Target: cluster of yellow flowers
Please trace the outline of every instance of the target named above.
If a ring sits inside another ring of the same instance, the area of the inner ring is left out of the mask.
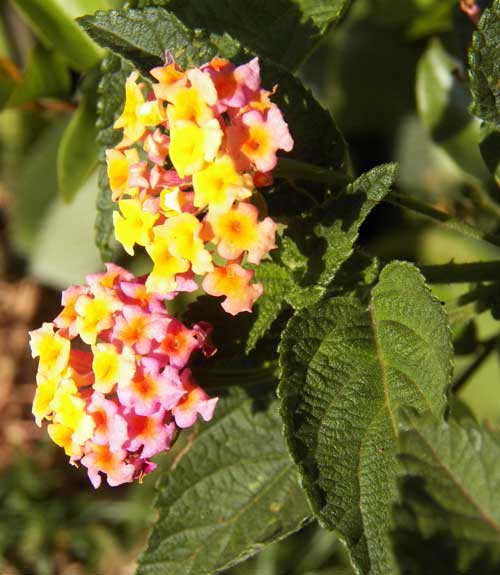
[[[251,202],[256,188],[272,182],[271,170],[276,166],[278,149],[292,150],[293,142],[280,110],[270,99],[272,93],[261,88],[258,58],[238,67],[226,60],[217,58],[199,68],[183,71],[167,56],[166,65],[150,70],[155,82],[150,93],[145,95],[144,86],[138,83],[138,72],[133,72],[127,80],[125,108],[113,127],[123,130],[123,138],[116,147],[107,151],[108,173],[113,200],[118,202],[119,211],[114,214],[115,236],[132,256],[136,244],[144,246],[154,265],[145,285],[150,292],[165,293],[180,291],[192,285],[193,275],[203,276],[202,287],[207,294],[225,297],[222,307],[231,314],[251,310],[253,303],[264,292],[261,284],[252,282],[254,271],[244,267],[245,263],[257,264],[275,245],[276,223],[269,217],[260,220],[258,208]]]

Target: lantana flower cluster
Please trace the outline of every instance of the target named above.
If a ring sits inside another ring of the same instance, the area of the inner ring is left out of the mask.
[[[139,278],[115,264],[107,264],[107,271],[87,276],[88,285],[69,287],[62,295],[63,310],[53,321],[30,333],[32,355],[39,358],[37,385],[33,411],[38,425],[48,419],[48,432],[53,441],[64,449],[73,464],[80,463],[87,468],[90,480],[96,489],[101,483],[101,473],[106,474],[108,483],[113,486],[139,479],[157,467],[149,458],[168,449],[177,430],[193,426],[199,414],[206,422],[212,418],[217,398],[210,398],[195,382],[187,365],[193,353],[199,351],[209,357],[216,351],[209,342],[210,326],[202,322],[189,328],[167,313],[164,301],[169,296],[147,291],[145,277]]]
[[[178,282],[194,275],[203,276],[201,287],[208,295],[225,296],[222,306],[230,315],[251,310],[253,304],[263,291],[261,283],[253,283],[254,270],[244,268],[246,263],[257,264],[275,246],[276,223],[269,217],[259,218],[259,211],[252,201],[257,188],[272,183],[271,170],[276,166],[278,150],[290,151],[294,144],[278,105],[271,102],[272,92],[262,89],[258,58],[238,67],[224,59],[215,58],[199,68],[182,71],[167,52],[165,65],[150,70],[154,81],[150,93],[139,81],[139,73],[133,72],[127,80],[125,108],[113,127],[123,130],[123,138],[117,146],[106,153],[112,199],[118,203],[119,211],[114,213],[115,237],[132,256],[136,245],[144,246],[153,262],[153,269],[145,283],[148,293],[168,293],[179,289]]]

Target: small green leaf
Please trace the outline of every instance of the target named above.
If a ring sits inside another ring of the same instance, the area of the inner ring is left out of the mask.
[[[16,6],[29,23],[37,35],[46,46],[55,48],[73,68],[79,71],[85,71],[96,65],[102,57],[102,52],[94,42],[82,31],[74,20],[75,17],[90,13],[97,9],[109,8],[114,2],[95,0],[13,0]]]
[[[325,298],[317,304],[297,312],[285,330],[280,348],[281,381],[279,388],[286,436],[291,453],[300,470],[304,487],[317,517],[327,527],[337,532],[347,543],[354,563],[362,574],[388,575],[397,573],[390,540],[392,506],[397,499],[396,475],[399,466],[396,461],[399,406],[412,406],[420,411],[429,410],[440,417],[446,408],[445,392],[450,382],[452,353],[450,334],[441,304],[431,294],[418,270],[408,263],[396,262],[385,267],[367,305],[353,297]]]
[[[246,347],[247,352],[250,352],[265,334],[286,306],[286,296],[295,286],[294,281],[289,271],[284,267],[276,263],[266,261],[255,267],[255,272],[254,281],[263,283],[264,289],[264,293],[257,301],[253,310],[254,321],[249,332]]]
[[[290,226],[289,232],[282,237],[281,259],[287,265],[282,265],[272,262],[264,262],[255,268],[255,280],[264,283],[264,292],[257,302],[254,311],[255,320],[249,333],[247,352],[252,349],[288,304],[297,309],[314,304],[320,299],[342,265],[351,256],[361,225],[373,208],[389,191],[395,179],[397,167],[394,163],[377,167],[362,175],[337,197],[330,200],[304,217],[296,219]]]
[[[404,473],[401,479],[402,504],[397,511],[396,516],[399,526],[395,534],[396,550],[403,566],[409,562],[413,567],[415,573],[467,573],[476,574],[497,573],[500,566],[500,511],[497,494],[500,488],[500,470],[498,464],[500,456],[500,438],[497,433],[481,427],[470,418],[462,419],[461,425],[452,420],[448,423],[430,416],[420,417],[411,412],[405,412],[401,420],[402,428],[399,441]],[[437,552],[433,547],[447,541],[447,552],[444,556],[450,565],[443,570],[427,571],[417,568],[430,562],[432,556]]]
[[[14,107],[33,102],[41,98],[68,98],[71,86],[71,80],[70,75],[63,58],[60,53],[50,49],[47,49],[41,45],[37,45],[33,49],[30,55],[26,68],[23,73],[21,79],[12,92],[5,105],[7,107]]]
[[[420,59],[417,66],[416,88],[417,104],[419,115],[432,137],[448,154],[460,169],[473,175],[480,179],[488,179],[488,172],[478,148],[480,129],[479,121],[470,112],[470,96],[466,82],[460,79],[458,74],[461,67],[460,63],[452,58],[445,50],[439,40],[433,39]]]
[[[97,88],[99,76],[96,70],[84,80],[82,87],[82,95],[78,107],[66,129],[59,147],[57,161],[58,188],[61,195],[66,202],[70,202],[81,188],[97,165],[99,149],[97,141],[97,130],[96,126],[97,114]]]
[[[268,58],[288,69],[295,69],[310,53],[329,28],[340,20],[350,5],[352,0],[275,0],[271,2],[263,2],[259,0],[219,0],[215,3],[210,0],[197,0],[187,3],[180,0],[137,0],[130,3],[139,8],[155,5],[164,7],[172,12],[190,28],[206,28],[221,34],[227,32],[245,46],[257,54]]]
[[[156,505],[160,517],[153,529],[147,549],[139,560],[138,575],[210,575],[220,572],[252,555],[270,543],[286,536],[307,522],[311,510],[299,485],[293,463],[289,457],[281,433],[281,424],[275,401],[267,402],[259,393],[259,399],[250,391],[234,388],[220,398],[213,421],[199,426],[190,447],[186,449],[169,472],[161,477]]]
[[[471,88],[473,96],[473,112],[483,120],[492,123],[496,128],[500,128],[500,44],[498,40],[500,36],[500,0],[495,0],[490,8],[485,10],[478,26],[478,30],[474,33],[472,47],[469,54]]]

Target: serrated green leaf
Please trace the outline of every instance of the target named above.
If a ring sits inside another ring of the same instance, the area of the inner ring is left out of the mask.
[[[97,43],[130,61],[146,75],[151,68],[163,62],[166,49],[170,50],[177,62],[183,67],[199,66],[216,55],[222,55],[228,58],[236,57],[240,49],[239,44],[235,42],[226,34],[220,35],[190,30],[173,14],[161,8],[147,8],[143,10],[123,10],[101,11],[92,16],[85,16],[78,19],[78,23]]]
[[[61,54],[51,49],[46,48],[41,45],[37,45],[32,50],[26,67],[19,82],[12,91],[4,107],[14,107],[29,103],[41,98],[65,98],[69,95],[71,83],[70,75],[63,58]]]
[[[274,0],[270,2],[259,0],[197,0],[187,3],[180,0],[138,0],[130,3],[140,8],[147,6],[162,6],[173,12],[190,28],[208,28],[220,34],[227,32],[244,45],[260,56],[264,56],[289,69],[295,69],[310,53],[329,28],[340,20],[350,5],[352,0]]]
[[[396,515],[400,526],[395,535],[396,549],[403,565],[409,562],[413,565],[415,573],[423,573],[423,569],[416,569],[429,561],[422,553],[415,555],[415,548],[407,544],[409,540],[420,544],[420,548],[431,550],[436,541],[448,541],[448,548],[454,552],[447,569],[434,572],[482,574],[497,573],[500,566],[500,509],[497,502],[497,494],[500,487],[500,469],[498,463],[500,455],[500,438],[497,434],[479,426],[470,419],[463,419],[461,425],[452,420],[448,423],[430,416],[420,417],[411,412],[405,412],[401,419],[402,430],[400,434],[399,443],[404,472],[401,485],[402,503]]]
[[[279,386],[286,437],[292,455],[300,470],[303,484],[316,515],[325,526],[337,532],[347,543],[353,560],[361,574],[388,575],[397,573],[389,536],[392,506],[397,499],[396,477],[398,466],[396,461],[399,406],[412,406],[420,411],[429,410],[441,417],[446,406],[445,393],[450,381],[452,351],[448,326],[441,304],[431,294],[418,270],[409,263],[395,262],[385,267],[367,305],[352,297],[330,298],[296,313],[285,330],[280,348],[281,381]]]
[[[114,3],[106,0],[13,0],[15,5],[27,20],[34,31],[46,46],[55,48],[73,68],[79,71],[85,71],[96,65],[102,57],[102,52],[94,42],[82,31],[74,20],[75,17],[90,13],[98,9],[109,8]]]
[[[260,265],[256,266],[255,271],[254,281],[260,282],[265,286],[263,295],[258,299],[253,310],[254,320],[248,336],[246,347],[247,352],[251,351],[268,330],[286,306],[286,302],[285,298],[286,294],[294,288],[295,284],[290,273],[285,267],[273,262],[262,262]]]
[[[250,391],[234,388],[228,394],[221,397],[212,422],[200,426],[191,447],[185,451],[172,469],[161,477],[156,505],[159,512],[159,519],[152,532],[147,549],[139,561],[138,575],[206,575],[218,573],[255,553],[271,542],[282,538],[299,528],[308,519],[310,512],[305,496],[299,486],[294,466],[287,452],[282,436],[276,401],[266,402],[260,393],[258,400]]]
[[[298,219],[290,225],[289,236],[285,234],[281,240],[283,247],[282,261],[288,265],[282,265],[272,262],[265,262],[255,267],[255,280],[264,283],[264,292],[256,304],[254,311],[255,319],[250,331],[247,346],[247,352],[252,349],[288,304],[297,309],[314,304],[320,299],[342,265],[352,255],[354,243],[357,239],[360,226],[373,208],[389,191],[394,181],[397,168],[395,164],[387,164],[375,168],[361,176],[342,193],[311,212],[307,217]]]
[[[118,56],[110,54],[103,59],[101,66],[102,77],[98,86],[97,119],[96,125],[97,131],[97,142],[100,148],[99,158],[100,162],[98,177],[98,192],[96,206],[97,210],[95,224],[95,243],[99,250],[103,261],[110,261],[112,257],[111,241],[113,230],[112,212],[116,209],[116,205],[112,200],[112,195],[108,179],[104,150],[115,146],[120,140],[121,136],[119,131],[113,129],[114,122],[122,111],[125,99],[125,82],[132,69],[130,65]]]
[[[473,36],[472,47],[469,54],[471,89],[473,96],[473,112],[482,119],[493,124],[498,128],[500,127],[500,0],[495,0],[490,8],[484,11],[477,30]]]
[[[373,208],[386,196],[394,182],[397,170],[396,164],[388,164],[379,166],[360,176],[340,194],[290,223],[287,233],[294,241],[298,251],[308,259],[307,269],[301,268],[302,275],[296,274],[298,284],[302,286],[315,285],[326,287],[331,283],[340,267],[352,254],[354,245],[357,239],[360,227]]]
[[[435,142],[443,148],[460,169],[482,179],[488,178],[488,174],[477,145],[479,141],[480,127],[479,121],[470,112],[470,96],[467,84],[457,76],[462,65],[448,54],[439,40],[433,39],[417,64],[416,88],[417,106],[420,118]]]
[[[58,152],[57,161],[58,189],[63,199],[67,202],[71,201],[84,184],[97,165],[99,148],[97,141],[97,130],[96,126],[97,114],[97,87],[99,80],[99,76],[96,70],[85,79],[82,86],[82,95],[78,107],[68,125],[61,141]]]

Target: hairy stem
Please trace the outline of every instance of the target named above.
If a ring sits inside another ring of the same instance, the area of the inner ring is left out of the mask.
[[[452,387],[452,391],[456,393],[460,391],[476,372],[497,346],[500,334],[498,334],[483,343],[481,352],[468,368],[457,378]]]
[[[390,192],[385,200],[393,205],[411,210],[441,223],[452,230],[477,240],[481,240],[496,246],[500,248],[500,238],[487,232],[484,232],[456,218],[445,212],[436,209],[431,206],[412,197],[394,192]]]
[[[430,218],[463,235],[492,244],[500,248],[500,238],[490,233],[478,229],[462,221],[447,213],[433,207],[412,197],[392,191],[386,197],[384,201],[393,205],[407,209]],[[317,166],[287,158],[280,158],[274,172],[276,177],[291,180],[303,180],[321,183],[334,187],[341,188],[352,182],[351,178],[341,171]]]
[[[429,265],[419,266],[422,273],[426,278],[427,282],[433,284],[466,283],[486,282],[491,281],[491,282],[500,281],[500,261],[488,261],[486,262],[480,262],[457,264],[453,263],[438,265]]]

